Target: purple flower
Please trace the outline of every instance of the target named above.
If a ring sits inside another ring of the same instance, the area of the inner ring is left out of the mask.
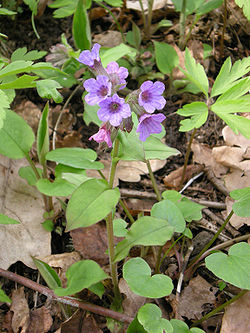
[[[137,132],[141,133],[140,134],[139,138],[141,141],[145,141],[147,137],[154,133],[159,133],[162,131],[161,122],[166,118],[163,113],[155,114],[148,114],[144,113],[139,119],[139,122],[136,133]]]
[[[111,62],[107,65],[106,70],[109,75],[111,81],[113,85],[123,85],[119,88],[122,89],[126,86],[126,82],[125,79],[127,78],[128,74],[128,70],[124,67],[119,67],[118,63],[116,62]]]
[[[78,59],[77,60],[82,63],[90,67],[94,68],[95,62],[100,62],[100,60],[99,51],[101,46],[97,43],[92,47],[92,49],[91,51],[87,50],[81,52]]]
[[[110,147],[111,149],[112,145],[110,130],[107,130],[105,124],[101,126],[98,132],[90,137],[89,140],[95,139],[94,140],[99,143],[106,142],[109,148]]]
[[[146,81],[141,85],[140,90],[140,92],[138,100],[140,106],[143,106],[147,113],[152,113],[156,110],[155,109],[159,110],[163,109],[166,103],[166,100],[161,96],[165,89],[165,85],[162,82],[158,81],[154,83],[151,81]]]
[[[85,100],[89,105],[93,105],[97,104],[107,97],[107,96],[111,94],[111,89],[112,85],[107,76],[102,75],[98,75],[96,79],[91,78],[91,79],[86,80],[83,85],[87,92],[89,92],[90,93],[85,96]]]
[[[126,104],[124,99],[119,97],[116,93],[112,97],[108,97],[104,100],[99,103],[100,108],[97,112],[99,119],[105,122],[108,121],[113,126],[119,126],[122,121],[123,118],[126,118],[131,116],[130,105]]]

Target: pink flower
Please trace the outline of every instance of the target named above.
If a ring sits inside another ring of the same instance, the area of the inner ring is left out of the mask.
[[[111,81],[113,85],[123,85],[119,88],[122,89],[126,86],[126,82],[125,79],[127,78],[128,74],[128,70],[124,67],[119,67],[119,66],[117,62],[111,62],[107,65],[106,70],[109,75]]]
[[[111,139],[110,130],[107,130],[107,129],[105,124],[101,126],[98,132],[90,137],[89,140],[93,140],[92,139],[99,143],[106,142],[109,148],[113,147],[112,146],[112,142]]]
[[[162,113],[156,114],[148,114],[144,113],[139,119],[139,122],[136,133],[137,132],[141,133],[140,134],[139,138],[141,141],[145,141],[147,137],[154,133],[156,134],[161,133],[162,130],[161,123],[166,117]]]

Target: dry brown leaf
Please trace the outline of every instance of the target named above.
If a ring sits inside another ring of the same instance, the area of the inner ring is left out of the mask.
[[[200,319],[202,316],[202,312],[206,310],[205,307],[209,304],[214,305],[216,300],[215,294],[218,290],[218,288],[213,287],[204,279],[199,275],[192,279],[187,287],[185,287],[180,297],[179,308],[179,312],[180,316],[185,317],[189,319]]]
[[[35,134],[36,133],[37,133],[38,126],[41,115],[41,110],[33,103],[29,101],[23,101],[15,108],[15,112],[21,116],[28,124],[33,130]]]
[[[122,43],[122,39],[121,34],[119,31],[115,31],[111,30],[101,34],[96,34],[94,37],[93,42],[98,43],[103,46],[106,47],[113,47],[121,44]]]
[[[116,169],[116,173],[114,182],[114,186],[118,186],[118,179],[121,179],[122,181],[133,182],[139,182],[141,178],[142,177],[139,176],[148,174],[148,170],[146,165],[144,162],[138,161],[124,161],[120,160],[118,164]],[[167,161],[165,160],[150,160],[151,167],[153,172],[154,172],[164,167]],[[101,161],[104,165],[104,169],[102,169],[102,172],[107,179],[109,177],[110,165],[110,161],[108,160],[101,160]],[[101,178],[99,174],[96,170],[87,170],[87,175],[90,177]]]
[[[32,268],[36,268],[32,260],[31,256],[42,257],[49,255],[51,253],[50,246],[51,237],[50,233],[44,230],[41,224],[43,222],[44,206],[42,196],[35,187],[28,185],[26,181],[18,176],[18,172],[19,168],[27,165],[25,160],[12,160],[1,155],[0,166],[0,186],[1,190],[0,197],[0,213],[5,214],[11,218],[16,219],[21,224],[11,225],[0,225],[0,267],[6,269],[12,264],[18,261],[21,261],[28,266]]]
[[[78,132],[80,131],[75,131],[73,130],[68,134],[64,136],[62,140],[61,140],[58,138],[57,137],[56,144],[56,148],[69,147],[82,147],[84,146],[82,140],[81,141],[82,135]]]
[[[165,7],[167,4],[171,4],[172,6],[172,1],[170,0],[154,0],[153,5],[153,10],[156,10]],[[127,10],[128,9],[132,9],[134,10],[141,11],[141,9],[139,1],[135,0],[127,0],[126,3]],[[146,0],[142,0],[142,4],[143,4],[144,11],[148,9],[148,1]]]
[[[81,310],[77,310],[68,320],[63,323],[59,332],[62,333],[102,333],[102,330],[99,329],[94,318],[92,314],[86,314]]]
[[[144,305],[146,301],[146,297],[139,296],[132,292],[127,283],[122,277],[119,281],[119,286],[120,292],[126,295],[126,298],[122,303],[123,308],[125,313],[128,315],[133,317],[138,311],[140,307]]]
[[[216,162],[216,161],[213,157],[212,153],[212,149],[207,146],[208,145],[197,143],[199,142],[194,141],[191,147],[194,154],[193,155],[193,162],[200,163],[198,164],[203,164],[208,167],[209,166],[211,167],[216,177],[220,178],[222,174],[223,176],[228,170],[228,168]]]
[[[224,178],[225,185],[227,188],[229,192],[230,192],[236,189],[240,189],[246,187],[250,187],[250,171],[244,172],[240,170],[235,169],[230,173],[226,174],[223,178]]]
[[[235,134],[229,126],[225,126],[222,131],[222,134],[225,142],[227,146],[236,146],[246,149],[249,147],[250,147],[250,140],[244,137],[241,133],[237,135],[238,134]]]
[[[250,322],[249,318],[250,308],[250,292],[248,291],[247,293],[233,303],[226,307],[225,313],[223,317],[221,330],[220,333],[245,333],[250,332]]]
[[[173,188],[178,188],[180,184],[182,176],[183,168],[184,167],[181,167],[176,170],[172,171],[169,175],[164,178],[164,184],[168,187]],[[188,181],[190,179],[196,174],[197,174],[203,170],[205,168],[201,165],[197,165],[191,164],[193,165],[188,165],[186,171],[184,181],[184,183]]]
[[[105,225],[101,223],[97,223],[89,227],[84,228],[80,228],[70,231],[71,236],[73,241],[74,248],[82,255],[83,259],[92,259],[98,263],[102,266],[108,264],[108,256],[105,252],[107,249],[107,237]]]
[[[27,322],[29,321],[29,309],[27,301],[25,297],[24,291],[24,287],[21,287],[20,289],[14,290],[11,297],[12,301],[11,308],[9,309],[13,312],[12,323],[12,328],[14,332],[14,333],[18,333],[23,332],[24,325],[25,326],[27,326]]]
[[[246,217],[242,217],[238,216],[235,214],[234,213],[230,220],[230,224],[237,230],[245,224],[248,225],[250,225],[250,218]],[[228,216],[232,209],[233,203],[235,202],[231,197],[227,197],[225,202],[227,207],[227,210],[221,212],[225,220],[227,216]],[[239,188],[238,186],[237,188]]]
[[[240,164],[240,163],[243,159],[244,149],[243,149],[239,147],[234,147],[223,146],[219,147],[213,148],[212,153],[213,158],[217,161],[216,162],[226,167],[232,168],[241,169]]]
[[[35,309],[31,311],[27,329],[24,333],[47,333],[52,325],[53,324],[53,320],[50,313],[49,309],[45,308],[45,306],[43,306],[43,307]]]
[[[62,116],[57,129],[57,133],[62,135],[71,131],[75,120],[74,121],[74,117],[69,111],[69,109],[65,109],[63,112]],[[50,110],[48,122],[49,124],[49,128],[54,128],[56,124],[57,120],[59,116],[62,111],[62,107],[59,105],[56,106],[56,107]]]

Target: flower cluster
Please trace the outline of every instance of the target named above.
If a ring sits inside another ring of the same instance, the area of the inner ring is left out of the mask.
[[[99,118],[103,123],[97,133],[90,137],[90,140],[94,139],[97,143],[106,142],[108,147],[112,147],[113,135],[117,133],[118,128],[130,132],[133,126],[131,113],[131,109],[135,112],[138,118],[139,122],[137,129],[140,141],[145,141],[152,133],[160,133],[162,130],[161,123],[165,118],[163,113],[153,114],[155,110],[162,110],[167,102],[162,95],[165,89],[164,83],[158,81],[154,83],[151,81],[146,81],[141,85],[140,89],[129,94],[125,99],[118,96],[118,91],[126,87],[126,79],[128,75],[128,69],[121,67],[115,62],[110,62],[105,69],[101,62],[99,54],[100,45],[95,43],[91,51],[87,50],[82,52],[77,60],[87,66],[95,74],[96,79],[92,78],[85,81],[83,85],[87,93],[84,100],[90,105],[98,104],[99,108],[97,114]]]

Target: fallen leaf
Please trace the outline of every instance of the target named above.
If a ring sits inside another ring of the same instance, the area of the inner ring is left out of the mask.
[[[85,333],[89,332],[94,333],[102,333],[102,330],[99,329],[94,318],[92,314],[85,313],[81,310],[77,310],[69,319],[62,324],[61,328],[60,333]]]
[[[212,155],[216,162],[226,167],[232,168],[241,169],[240,164],[240,163],[243,159],[243,155],[245,150],[239,147],[220,146],[222,147],[217,147],[212,149]]]
[[[238,216],[235,214],[232,216],[229,223],[237,230],[245,224],[248,225],[250,225],[250,219],[247,217],[242,217]],[[231,197],[227,197],[225,202],[227,207],[227,210],[221,212],[223,216],[224,219],[228,216],[232,209],[233,203],[235,202]],[[238,186],[237,189],[239,188]]]
[[[144,162],[138,161],[124,161],[120,160],[118,164],[116,169],[116,173],[114,182],[114,186],[118,186],[118,179],[121,179],[122,181],[133,182],[139,182],[141,178],[141,175],[145,175],[148,174],[148,170],[146,165]],[[151,167],[153,172],[154,172],[164,167],[167,161],[165,160],[150,160]],[[109,175],[110,167],[110,161],[108,160],[100,160],[104,165],[104,169],[101,170],[105,177],[108,179]],[[101,178],[99,174],[96,170],[87,170],[87,176],[91,177],[100,178]]]
[[[140,307],[144,305],[146,301],[146,297],[143,297],[136,294],[132,292],[127,283],[125,280],[126,279],[121,278],[119,281],[119,286],[120,292],[124,294],[126,297],[122,303],[122,307],[123,307],[125,313],[130,316],[133,317],[135,313],[137,313]]]
[[[19,333],[26,324],[27,326],[26,322],[28,322],[29,318],[29,309],[27,301],[25,297],[24,291],[24,287],[22,287],[18,289],[13,291],[11,296],[12,302],[10,310],[13,312],[12,323],[12,328],[14,332],[15,333]]]
[[[168,4],[171,4],[172,6],[172,1],[168,0],[155,0],[153,3],[153,10],[156,10],[164,7]],[[139,2],[136,0],[127,0],[126,3],[126,5],[127,9],[131,9],[141,11],[141,8]],[[148,8],[148,1],[146,0],[142,0],[142,2],[144,10],[145,12]]]
[[[60,120],[59,125],[58,123],[57,133],[62,135],[71,131],[75,120],[74,121],[74,117],[69,111],[69,109],[64,109],[63,113]],[[62,107],[59,105],[55,106],[57,107],[51,109],[49,115],[48,122],[49,124],[49,128],[54,128],[55,126],[59,116],[62,111]]]
[[[250,140],[246,138],[240,133],[238,135],[234,133],[230,127],[229,126],[225,126],[222,131],[222,134],[225,142],[227,146],[236,146],[246,149],[249,147],[250,147]]]
[[[212,149],[207,146],[208,145],[197,143],[199,142],[194,141],[191,147],[191,148],[193,152],[193,162],[200,163],[198,164],[203,164],[208,167],[209,166],[211,167],[216,177],[220,178],[222,174],[223,176],[228,170],[228,168],[222,165],[215,160],[212,154]]]
[[[183,171],[183,167],[181,167],[176,170],[172,171],[168,176],[164,177],[164,185],[170,188],[178,188],[180,185],[181,180]],[[187,166],[184,181],[184,183],[188,181],[190,179],[195,175],[202,171],[205,168],[201,165],[196,165],[192,164]]]
[[[199,275],[192,279],[187,287],[184,288],[180,297],[179,308],[179,312],[180,316],[188,318],[189,320],[194,319],[196,320],[201,318],[203,316],[205,308],[208,304],[214,305],[216,300],[215,294],[218,290],[218,288],[213,287],[204,279]]]
[[[56,144],[56,148],[71,147],[82,147],[84,146],[82,140],[81,141],[82,135],[78,132],[80,131],[75,131],[73,130],[68,134],[64,136],[62,140],[61,140],[58,138],[57,137]]]
[[[123,41],[122,40],[121,32],[117,31],[110,30],[105,33],[100,34],[96,34],[94,37],[93,42],[98,43],[102,46],[105,47],[112,47],[120,45]]]
[[[20,222],[20,224],[10,225],[0,225],[0,268],[7,269],[12,264],[18,261],[22,261],[26,265],[32,268],[36,268],[32,260],[31,256],[41,258],[51,253],[50,246],[51,237],[50,233],[44,230],[41,224],[43,222],[44,206],[42,197],[35,187],[29,186],[25,180],[19,177],[18,172],[19,168],[27,165],[23,159],[17,160],[8,159],[7,157],[1,156],[0,165],[0,186],[1,190],[0,197],[0,213],[4,214]]]
[[[50,329],[53,323],[53,320],[50,313],[49,309],[47,309],[44,305],[43,307],[34,309],[30,312],[30,316],[28,325],[27,329],[24,333],[47,333]]]
[[[41,115],[41,111],[35,104],[30,101],[23,101],[15,108],[15,112],[21,116],[28,124],[33,130],[36,135],[38,127],[38,126]]]
[[[250,323],[249,319],[250,303],[250,293],[249,291],[239,299],[234,302],[227,307],[226,307],[224,316],[223,317],[222,321],[222,325],[220,333],[245,333],[250,332]]]

